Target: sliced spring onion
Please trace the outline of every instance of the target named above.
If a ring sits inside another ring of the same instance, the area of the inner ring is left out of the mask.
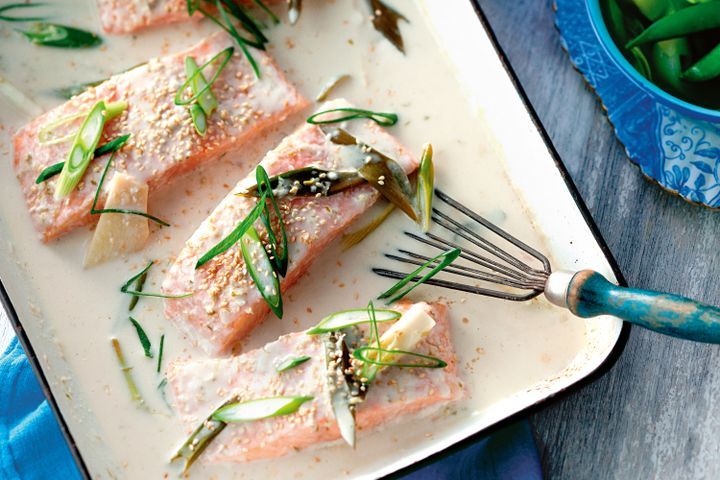
[[[185,57],[185,73],[188,78],[192,77],[191,88],[192,93],[195,94],[200,91],[205,90],[197,99],[197,103],[205,114],[208,116],[212,114],[218,106],[218,101],[211,89],[205,89],[208,83],[202,72],[196,73],[200,68],[193,57],[187,56],[189,57]]]
[[[166,298],[183,298],[191,296],[193,292],[177,295],[168,295],[156,293],[151,293],[134,290],[131,290],[130,287],[134,282],[147,273],[149,269],[154,265],[154,261],[150,261],[146,267],[126,281],[126,283],[121,286],[120,291],[123,293],[135,296],[143,297]]]
[[[36,23],[28,30],[20,32],[34,44],[44,46],[63,48],[88,48],[97,46],[102,43],[102,39],[94,33],[68,26],[49,23]]]
[[[157,363],[157,368],[156,370],[159,374],[161,370],[164,351],[165,334],[162,334],[160,338],[160,343],[158,356]]]
[[[264,209],[266,199],[266,195],[261,195],[256,205],[242,222],[236,226],[232,232],[207,252],[199,258],[195,265],[195,269],[200,267],[216,256],[221,254],[228,250],[240,240],[251,226],[257,221]]]
[[[332,77],[322,88],[316,97],[315,100],[319,102],[325,101],[332,91],[341,83],[351,78],[350,75],[344,74]]]
[[[146,333],[140,323],[132,317],[129,317],[129,319],[135,328],[140,342],[143,348],[145,356],[149,358],[154,358],[151,350],[151,343]]]
[[[266,171],[261,165],[256,168],[256,180],[258,190],[262,196],[267,196],[270,202],[264,202],[264,207],[261,218],[267,232],[270,248],[270,259],[273,265],[274,270],[282,277],[286,276],[288,265],[288,242],[284,222],[272,189],[271,184]],[[270,210],[268,203],[273,206],[272,207],[280,229],[280,243],[278,246],[278,238],[273,229]]]
[[[274,24],[279,24],[280,20],[276,14],[261,0],[254,0],[254,3],[264,11],[272,20]]]
[[[130,137],[130,134],[126,134],[118,137],[107,143],[95,149],[93,160],[94,160],[105,154],[115,152],[122,148]],[[35,182],[37,185],[61,173],[65,162],[59,162],[44,169],[39,175]]]
[[[48,5],[44,3],[14,3],[0,7],[0,20],[10,22],[41,22],[47,19],[40,17],[23,17],[9,16],[4,13],[14,9],[33,8],[42,7]]]
[[[281,373],[294,368],[302,364],[311,359],[311,357],[306,355],[296,357],[292,357],[288,358],[276,366],[276,372]]]
[[[347,250],[358,244],[378,228],[390,215],[396,208],[392,203],[389,203],[381,212],[366,225],[352,232],[343,235],[341,239],[341,245],[343,250]]]
[[[144,217],[162,226],[170,227],[170,224],[154,216],[147,213],[134,210],[126,209],[109,208],[97,209],[97,204],[99,197],[105,178],[114,158],[116,152],[113,152],[110,157],[104,169],[99,182],[90,211],[91,214],[98,214],[115,213],[136,215]],[[133,293],[142,296],[158,296],[156,295],[138,292]]]
[[[434,257],[422,265],[379,296],[378,299],[386,299],[386,304],[391,304],[402,298],[412,291],[412,290],[432,277],[455,261],[461,253],[460,249],[454,248]],[[423,276],[419,277],[420,273],[430,267],[430,271]],[[403,289],[407,285],[412,282],[415,282],[408,287]]]
[[[247,46],[250,42],[240,36],[229,17],[225,8],[222,4],[220,0],[216,0],[216,5],[226,25],[226,30],[235,39],[252,68],[257,78],[261,78],[259,67],[253,56],[251,54]],[[264,50],[264,44],[260,43],[260,44],[255,43],[252,45]]]
[[[287,0],[288,4],[288,19],[291,25],[295,25],[299,19],[301,13],[302,7],[302,0]]]
[[[397,48],[400,52],[404,53],[404,44],[402,36],[399,29],[399,21],[402,20],[408,22],[407,18],[397,11],[385,4],[380,0],[367,0],[371,11],[373,27],[379,32]]]
[[[188,109],[196,132],[201,136],[204,136],[207,131],[207,116],[201,107],[197,104],[191,104]]]
[[[208,91],[217,79],[222,71],[228,63],[234,52],[234,48],[230,47],[223,50],[214,56],[204,64],[195,70],[193,74],[188,77],[178,90],[174,98],[175,105],[181,106],[185,106],[195,102]],[[190,98],[186,99],[182,98],[186,90],[191,86],[207,67],[215,63],[220,58],[220,64],[211,78],[203,87],[193,92]]]
[[[143,290],[146,279],[147,279],[148,271],[146,270],[139,276],[135,282],[135,291],[142,292]],[[128,307],[128,311],[133,311],[138,302],[140,297],[136,295],[133,295],[129,303]]]
[[[117,338],[112,338],[111,343],[117,359],[122,371],[132,399],[138,406],[144,406],[145,403],[131,374],[132,368],[127,365],[121,346]]]
[[[312,335],[327,333],[344,329],[353,326],[373,322],[367,308],[363,309],[353,309],[336,312],[324,318],[314,327],[306,331],[307,334]],[[375,309],[375,322],[384,322],[396,320],[401,317],[401,313],[393,310],[385,309]]]
[[[250,226],[240,240],[240,244],[243,257],[248,273],[255,284],[261,295],[278,318],[282,318],[283,314],[283,307],[279,277],[275,270],[266,250],[259,237],[257,232],[253,226]]]
[[[214,420],[213,417],[217,410],[216,410],[195,429],[170,460],[171,462],[182,457],[185,461],[183,470],[184,475],[192,465],[219,433],[226,427],[226,423],[218,420]],[[238,400],[233,398],[224,403],[220,408],[234,403]]]
[[[403,368],[445,368],[448,364],[441,359],[431,356],[407,351],[366,346],[353,350],[353,357],[365,363],[380,366],[393,366]],[[417,360],[417,362],[411,363],[397,362],[386,360],[378,360],[377,357],[388,358],[399,357],[406,356]],[[369,354],[374,355],[375,359],[368,357]]]
[[[56,120],[42,127],[38,134],[38,140],[41,145],[51,145],[66,142],[76,137],[78,130],[65,131],[64,133],[57,133],[61,128],[70,125],[74,122],[82,118],[86,118],[90,110],[85,110]],[[109,102],[105,104],[105,123],[121,115],[127,108],[127,104],[124,100],[123,101]]]
[[[260,49],[264,50],[266,45],[269,41],[262,31],[263,25],[245,8],[238,2],[231,0],[216,0],[216,4],[218,1],[227,11],[229,13],[239,21],[243,28],[255,38],[255,44],[260,45]]]
[[[279,416],[288,415],[297,412],[301,405],[308,401],[312,400],[314,396],[280,396],[233,403],[220,408],[212,415],[212,419],[227,423],[237,423],[253,421]]]
[[[339,123],[355,119],[369,119],[382,126],[394,126],[398,121],[398,114],[381,112],[376,112],[368,110],[349,107],[340,107],[315,113],[306,119],[307,123],[319,125]],[[346,113],[346,115],[330,115],[334,113]],[[318,117],[330,117],[323,119],[318,119]]]
[[[101,137],[105,123],[106,109],[104,101],[99,101],[93,106],[77,132],[64,165],[57,182],[54,196],[56,200],[60,200],[68,195],[79,183],[94,155],[95,150]]]
[[[416,198],[418,203],[417,209],[420,215],[420,224],[423,232],[429,231],[431,223],[432,209],[432,203],[434,188],[434,176],[433,153],[432,144],[428,144],[424,147],[418,171],[418,178]]]
[[[318,195],[326,196],[334,194],[354,186],[364,183],[366,181],[355,171],[336,171],[313,166],[308,166],[275,175],[268,179],[276,198],[281,198],[287,196],[310,196],[314,197]],[[259,196],[257,184],[240,193],[239,196]]]

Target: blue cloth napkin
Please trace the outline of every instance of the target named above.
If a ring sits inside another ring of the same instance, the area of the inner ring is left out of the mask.
[[[58,426],[18,340],[14,338],[0,359],[0,480],[41,480],[52,479],[73,480],[81,478]],[[523,420],[507,426],[458,451],[453,451],[430,463],[426,462],[412,472],[403,476],[403,480],[446,480],[465,479],[508,480],[542,480],[540,463],[529,424]]]

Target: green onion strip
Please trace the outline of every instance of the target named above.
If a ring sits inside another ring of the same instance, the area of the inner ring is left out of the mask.
[[[146,267],[126,281],[120,289],[121,292],[130,295],[141,297],[168,298],[185,298],[191,296],[193,293],[188,293],[176,295],[168,295],[156,293],[151,293],[140,291],[130,289],[130,286],[137,280],[147,273],[149,269],[154,265],[154,261],[150,261]]]
[[[319,125],[339,123],[355,119],[369,119],[381,126],[394,126],[398,121],[398,115],[393,113],[377,112],[368,110],[349,107],[341,107],[315,113],[306,119],[307,123]],[[348,115],[332,116],[334,118],[318,119],[318,117],[326,116],[333,113],[345,113]]]

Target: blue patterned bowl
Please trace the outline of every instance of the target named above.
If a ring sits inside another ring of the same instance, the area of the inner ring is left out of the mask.
[[[625,59],[610,37],[601,14],[599,0],[555,0],[556,22],[563,44],[572,62],[598,96],[617,135],[631,161],[637,164],[643,174],[664,189],[690,202],[714,208],[720,208],[720,112],[692,105],[664,92],[641,76]]]
[[[586,4],[593,28],[602,46],[616,66],[636,84],[654,98],[667,106],[685,114],[704,120],[712,122],[720,122],[720,111],[710,109],[695,105],[674,96],[661,89],[639,73],[626,59],[610,36],[601,11],[600,0],[586,0]]]

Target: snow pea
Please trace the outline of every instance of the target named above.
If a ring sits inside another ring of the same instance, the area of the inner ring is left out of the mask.
[[[694,6],[675,11],[664,16],[656,21],[645,30],[638,36],[627,44],[627,49],[641,44],[682,37],[695,33],[713,29],[720,28],[720,2],[707,3],[699,4]]]
[[[720,77],[720,43],[715,48],[684,72],[683,77],[687,80],[697,82],[707,81],[715,78]]]

